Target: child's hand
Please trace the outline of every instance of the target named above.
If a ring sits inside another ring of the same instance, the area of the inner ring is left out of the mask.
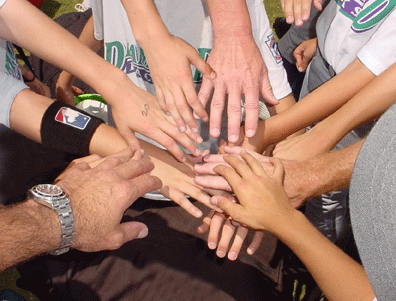
[[[239,200],[240,204],[235,204],[230,200],[222,196],[214,196],[210,201],[232,217],[233,220],[258,230],[268,230],[275,234],[283,224],[287,224],[287,220],[295,210],[290,203],[289,199],[282,185],[284,174],[283,166],[280,160],[275,158],[271,158],[271,162],[274,166],[274,172],[267,174],[258,160],[248,153],[245,152],[240,155],[242,159],[232,155],[224,156],[224,160],[231,166],[219,165],[214,168],[214,171],[227,180]]]
[[[304,41],[299,45],[296,48],[293,53],[296,60],[296,65],[297,69],[301,72],[305,72],[308,66],[315,54],[317,49],[317,38],[315,38],[308,40]]]
[[[208,115],[204,107],[199,100],[195,89],[191,69],[192,64],[206,77],[210,80],[215,79],[215,74],[211,67],[202,59],[196,49],[181,39],[169,34],[158,37],[155,41],[152,41],[150,47],[145,47],[145,53],[155,87],[158,101],[161,107],[165,112],[169,112],[174,119],[180,131],[184,133],[187,124],[194,132],[198,132],[199,129],[193,117],[191,107],[195,113],[201,120],[208,121]]]
[[[322,0],[304,0],[300,1],[292,0],[281,0],[282,8],[286,18],[286,22],[290,24],[294,22],[296,26],[300,26],[309,19],[310,12],[311,8],[311,4],[312,2],[317,10],[322,10]]]
[[[217,248],[216,252],[217,256],[221,258],[225,257],[228,251],[228,259],[232,260],[236,260],[240,252],[243,243],[248,233],[248,228],[240,225],[232,220],[222,213],[213,210],[210,214],[204,218],[202,225],[196,231],[203,234],[209,230],[208,239],[208,247],[213,250]],[[252,255],[256,251],[260,244],[264,235],[263,231],[256,231],[252,241],[247,250],[248,255]]]

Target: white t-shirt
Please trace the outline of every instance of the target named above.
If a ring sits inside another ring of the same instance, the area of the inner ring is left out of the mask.
[[[395,41],[396,37],[396,13],[394,1],[356,0],[344,0],[332,1],[326,9],[335,9],[337,10],[333,19],[330,23],[326,24],[328,32],[319,32],[320,23],[325,22],[321,16],[318,22],[318,36],[324,36],[324,46],[321,50],[323,56],[326,60],[333,68],[337,74],[352,62],[357,57],[361,60],[364,65],[377,76],[396,61]]]
[[[0,0],[0,7],[2,7],[6,1],[7,0]]]
[[[104,39],[105,49],[104,54],[105,60],[123,70],[136,85],[155,95],[155,89],[143,50],[134,38],[128,18],[120,0],[92,0],[91,5],[93,10],[95,29],[95,37],[99,40]],[[213,33],[210,19],[205,1],[187,0],[155,0],[157,9],[163,21],[170,33],[184,40],[197,49],[201,56],[206,59],[213,45]],[[247,0],[255,40],[261,52],[268,69],[270,79],[275,97],[280,99],[291,93],[282,61],[262,0]],[[192,73],[197,90],[202,82],[202,74],[192,66]],[[207,124],[203,123],[201,127],[201,135],[209,140]],[[215,152],[217,150],[211,146],[218,145],[217,139],[210,145],[203,143],[201,149],[208,148]],[[226,135],[227,122],[223,117],[222,134]]]

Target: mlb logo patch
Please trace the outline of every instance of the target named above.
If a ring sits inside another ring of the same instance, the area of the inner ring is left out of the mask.
[[[55,120],[59,122],[76,128],[82,130],[84,130],[89,122],[91,118],[92,117],[90,117],[72,109],[67,107],[62,107],[58,112],[55,117]]]

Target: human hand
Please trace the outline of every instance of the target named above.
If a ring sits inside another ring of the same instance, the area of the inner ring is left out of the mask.
[[[287,23],[291,24],[294,22],[296,26],[300,26],[309,19],[312,1],[315,8],[320,11],[322,10],[322,0],[281,0],[281,6],[286,18]]]
[[[285,170],[284,187],[292,205],[295,209],[301,207],[308,198],[313,196],[313,194],[307,186],[307,179],[310,179],[311,175],[311,167],[307,162],[303,162],[281,159]],[[198,164],[193,167],[197,175],[195,178],[196,183],[206,188],[231,192],[232,189],[226,179],[218,175],[213,169],[220,164],[228,165],[224,159],[224,155],[212,155],[204,157],[205,164]],[[229,154],[238,155],[245,151],[249,152],[253,156],[259,161],[266,172],[270,174],[273,172],[274,166],[270,162],[270,158],[248,150],[246,150],[240,147],[233,147],[225,146],[223,149],[225,154]]]
[[[304,41],[299,45],[296,48],[293,53],[296,60],[296,65],[297,69],[301,72],[305,72],[308,66],[315,54],[317,49],[317,38],[315,38],[308,40]]]
[[[304,161],[331,150],[333,145],[329,144],[330,140],[326,134],[323,135],[315,133],[315,130],[312,129],[300,135],[294,137],[288,138],[276,144],[272,151],[272,155],[279,158],[291,160]]]
[[[137,87],[127,78],[127,80],[124,85],[120,85],[120,89],[117,94],[106,97],[106,101],[112,105],[112,112],[117,128],[129,145],[139,148],[139,144],[135,136],[133,131],[136,131],[145,136],[159,143],[180,161],[186,161],[186,155],[178,145],[176,141],[196,156],[202,154],[195,143],[200,144],[203,139],[189,128],[184,133],[180,132],[172,117],[165,114],[161,109],[155,97],[147,91]]]
[[[208,240],[208,247],[213,250],[217,248],[216,253],[219,258],[224,258],[228,251],[228,259],[232,260],[236,260],[240,252],[243,243],[248,233],[248,228],[233,221],[222,213],[212,210],[204,219],[202,224],[198,227],[197,232],[200,233],[206,233],[209,229]],[[252,255],[259,246],[265,233],[261,231],[256,231],[252,241],[247,250],[248,255]],[[220,230],[221,232],[221,236],[219,240]]]
[[[163,186],[158,191],[162,194],[176,203],[193,216],[199,218],[202,216],[202,211],[200,210],[190,201],[189,197],[202,203],[211,208],[218,209],[210,203],[210,196],[220,192],[209,189],[205,189],[194,182],[195,173],[193,170],[193,163],[189,161],[183,162],[176,161],[169,153],[150,144],[144,141],[140,141],[145,151],[145,155],[155,164],[154,170],[150,173],[163,181]]]
[[[33,78],[35,79],[31,82],[25,82],[26,85],[34,92],[41,95],[46,97],[51,98],[51,95],[50,88],[42,82],[37,78]]]
[[[141,238],[147,235],[147,228],[144,224],[136,222],[120,223],[124,212],[136,199],[147,192],[161,187],[161,181],[157,178],[148,174],[154,167],[151,161],[143,159],[133,159],[134,152],[130,147],[115,155],[108,157],[92,168],[88,164],[95,165],[97,159],[102,160],[97,156],[91,156],[73,163],[68,168],[55,182],[66,191],[70,199],[75,222],[75,236],[72,247],[86,252],[91,252],[103,250],[116,249],[126,242],[136,238]]]
[[[242,95],[245,95],[245,108],[246,112],[245,127],[245,133],[247,137],[252,137],[255,133],[257,128],[259,105],[259,95],[260,93],[269,104],[276,104],[279,102],[274,98],[268,76],[267,68],[263,60],[260,52],[252,36],[248,36],[228,37],[227,36],[215,38],[213,47],[207,61],[216,73],[216,77],[213,81],[204,77],[198,96],[200,100],[205,106],[214,90],[213,97],[211,102],[210,121],[210,135],[217,138],[220,134],[220,127],[222,115],[225,103],[226,94],[228,94],[228,106],[227,110],[228,120],[228,141],[234,143],[238,141],[241,119],[241,103]]]
[[[68,73],[64,71],[62,71],[59,76],[55,86],[55,97],[56,99],[64,102],[74,106],[75,104],[75,97],[84,93],[81,89],[72,85],[72,84],[74,77],[73,77]]]
[[[213,196],[211,202],[223,210],[233,218],[236,222],[244,224],[258,230],[267,230],[275,234],[278,226],[287,221],[288,219],[295,210],[291,205],[287,195],[282,185],[284,174],[283,166],[280,160],[276,158],[271,158],[271,162],[274,166],[273,174],[267,174],[258,160],[248,153],[244,152],[241,155],[242,160],[233,155],[224,156],[224,160],[231,166],[219,165],[214,168],[214,171],[227,180],[239,200],[240,204],[233,203],[231,200],[222,196]]]
[[[211,80],[215,79],[215,74],[210,66],[200,56],[196,49],[181,39],[170,34],[158,36],[150,43],[150,47],[145,47],[145,53],[155,87],[158,101],[161,107],[165,112],[169,112],[174,119],[180,131],[183,132],[186,130],[185,121],[193,132],[198,132],[199,128],[193,116],[190,106],[198,117],[204,121],[208,121],[208,115],[204,107],[199,100],[195,89],[190,65],[194,65],[204,76]]]

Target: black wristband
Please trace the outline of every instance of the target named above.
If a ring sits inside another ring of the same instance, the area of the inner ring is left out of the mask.
[[[83,156],[89,155],[89,147],[91,139],[96,130],[100,124],[104,123],[104,121],[70,105],[60,101],[56,101],[49,106],[43,116],[41,124],[41,137],[43,145],[52,147],[65,152],[72,154]]]

